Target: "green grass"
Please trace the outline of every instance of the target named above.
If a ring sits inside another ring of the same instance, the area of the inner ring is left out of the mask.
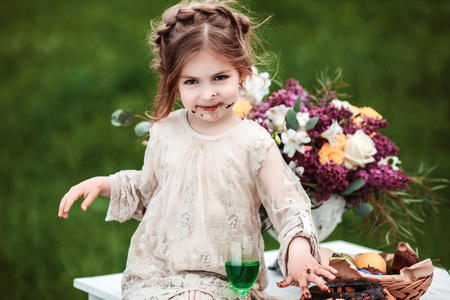
[[[121,1],[117,0],[69,1],[6,1],[0,2],[0,111],[2,115],[0,169],[1,194],[0,209],[0,233],[3,239],[0,245],[0,292],[9,299],[85,299],[86,295],[73,288],[73,278],[119,272],[125,267],[128,244],[138,222],[104,222],[107,205],[107,199],[98,199],[87,212],[81,212],[78,202],[68,220],[57,219],[57,209],[61,198],[71,186],[91,176],[113,173],[122,169],[141,168],[144,149],[130,128],[115,128],[110,125],[110,114],[118,108],[129,108],[140,114],[148,108],[155,93],[155,80],[148,66],[151,58],[145,40],[150,20],[160,15],[173,1]],[[389,120],[391,126],[384,131],[401,149],[400,157],[406,170],[414,171],[422,161],[427,166],[439,164],[434,176],[449,178],[449,163],[447,158],[449,146],[449,115],[447,79],[450,74],[448,54],[450,39],[446,25],[449,16],[450,6],[446,1],[392,1],[383,4],[353,1],[270,1],[254,0],[247,5],[261,19],[274,14],[261,32],[269,43],[265,48],[277,56],[279,64],[277,78],[282,81],[294,76],[306,88],[313,87],[317,71],[341,67],[344,71],[344,79],[352,85],[346,91],[355,97],[350,101],[359,106],[371,106]],[[421,257],[440,258],[443,265],[450,267],[448,252],[449,207],[447,202],[442,205],[440,214],[430,216],[422,228],[427,234],[416,234],[417,243],[411,245],[419,249]],[[377,248],[378,242],[365,235],[352,231],[354,220],[348,215],[329,239],[341,239]],[[449,195],[447,190],[440,194],[448,201]],[[269,64],[270,71],[273,75],[276,68]]]

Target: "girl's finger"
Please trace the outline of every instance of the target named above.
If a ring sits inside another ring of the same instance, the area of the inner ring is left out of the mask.
[[[312,274],[308,276],[309,282],[313,282],[314,283],[323,291],[328,291],[329,289],[320,277],[319,277],[320,275],[316,273],[317,274]]]
[[[65,204],[65,196],[64,196],[61,201],[59,206],[58,215],[60,217],[62,217],[63,213],[63,208]]]
[[[298,283],[303,295],[306,297],[304,298],[311,298],[311,296],[310,292],[308,288],[308,282],[306,276],[301,276],[303,277],[298,278]]]
[[[277,285],[278,287],[283,288],[287,287],[291,285],[293,281],[293,277],[290,275],[288,275],[282,282],[278,282]]]
[[[75,201],[79,198],[83,196],[81,193],[81,192],[76,191],[74,188],[70,188],[72,189],[65,195],[63,199],[64,199],[63,211],[62,211],[64,219],[68,217],[68,213],[72,206]]]
[[[324,269],[330,272],[331,273],[336,275],[338,272],[336,269],[330,266],[320,266],[321,269]]]
[[[83,211],[86,211],[87,209],[97,197],[99,195],[95,193],[90,192],[92,193],[89,193],[83,202],[82,201],[81,207]]]
[[[58,215],[59,217],[63,217],[64,215],[65,210],[68,198],[68,193],[66,193],[62,199],[60,203]]]
[[[315,273],[316,275],[321,276],[330,280],[334,280],[336,277],[332,272],[332,270],[330,270],[323,268],[318,268]]]

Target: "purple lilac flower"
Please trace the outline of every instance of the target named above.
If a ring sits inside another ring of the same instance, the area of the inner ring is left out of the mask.
[[[404,174],[402,170],[393,170],[390,165],[379,165],[376,163],[371,163],[366,166],[367,171],[370,175],[369,183],[377,188],[381,190],[395,190],[404,189],[408,188],[410,181],[409,177]]]
[[[367,117],[363,117],[363,123],[361,124],[365,133],[369,135],[370,135],[379,131],[380,129],[389,127],[388,126],[388,121],[384,119],[373,118]]]
[[[309,111],[310,117],[317,116],[319,120],[316,126],[312,129],[308,131],[308,135],[312,138],[317,136],[326,130],[327,130],[334,120],[338,122],[346,118],[351,116],[353,114],[349,110],[343,109],[339,109],[334,106],[320,107],[312,106]]]
[[[319,106],[322,107],[326,106],[327,105],[329,101],[336,99],[337,99],[337,97],[335,93],[331,91],[324,95],[324,96],[319,102]]]
[[[317,182],[317,200],[322,201],[327,200],[331,194],[336,192],[345,190],[348,186],[348,181],[346,180],[348,169],[343,165],[338,164],[333,162],[325,162],[327,163],[320,164],[316,172],[315,178]]]
[[[360,202],[364,202],[371,194],[376,193],[377,190],[386,190],[384,191],[407,189],[410,182],[410,178],[404,174],[402,170],[394,171],[390,165],[379,165],[375,162],[370,164],[366,165],[365,169],[360,169],[351,173],[348,180],[353,181],[359,178],[363,178],[366,182],[364,186],[355,193],[355,195],[350,195],[350,199],[356,204]]]
[[[295,93],[292,92],[285,89],[281,89],[281,90],[275,92],[267,99],[269,99],[270,107],[274,107],[282,105],[284,105],[287,107],[293,107],[298,97]]]
[[[366,117],[362,117],[363,121],[359,124],[358,124],[353,121],[349,121],[343,128],[345,134],[354,134],[357,130],[362,129],[367,135],[371,135],[374,133],[378,132],[380,129],[388,127],[388,121],[384,119],[372,118]]]
[[[374,156],[375,160],[378,161],[383,158],[390,156],[397,156],[399,152],[399,148],[387,137],[379,133],[376,133],[373,137],[372,135],[372,140],[374,141],[377,152]]]
[[[270,103],[266,102],[262,102],[255,105],[247,116],[247,118],[258,122],[258,120],[261,121],[261,120],[264,121],[267,119],[266,113],[269,108],[270,108]]]
[[[302,182],[314,183],[316,182],[315,178],[315,174],[317,169],[320,164],[318,156],[318,149],[313,149],[309,151],[305,151],[305,153],[296,152],[294,156],[290,158],[286,155],[283,156],[288,164],[292,161],[294,161],[298,167],[304,167],[304,172],[301,177]]]
[[[289,79],[288,79],[285,85],[285,88],[289,91],[293,92],[297,97],[300,96],[301,96],[302,103],[310,99],[310,96],[307,90],[306,90],[300,85],[298,81],[292,78],[291,78]]]

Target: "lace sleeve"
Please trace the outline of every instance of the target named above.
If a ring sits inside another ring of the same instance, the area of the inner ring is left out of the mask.
[[[261,155],[262,159],[257,175],[258,194],[275,228],[279,234],[278,239],[280,243],[279,256],[279,262],[283,275],[287,276],[287,257],[289,245],[293,238],[300,236],[307,238],[310,242],[311,248],[311,254],[318,259],[318,240],[316,230],[312,221],[311,210],[311,204],[308,196],[301,185],[299,180],[293,173],[284,161],[280,154],[277,146],[273,142],[272,144],[264,149],[265,153]]]
[[[154,157],[154,147],[155,143],[151,133],[151,137],[144,156],[144,164],[142,170],[129,170],[121,171],[110,176],[111,184],[111,198],[106,218],[106,221],[117,220],[115,221],[123,222],[132,218],[139,220],[141,221],[152,196],[157,186],[157,181],[155,176],[153,163]]]

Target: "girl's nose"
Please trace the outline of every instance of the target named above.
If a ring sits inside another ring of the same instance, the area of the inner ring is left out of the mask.
[[[216,98],[217,94],[213,89],[209,88],[205,88],[202,94],[202,98],[207,101],[214,100]]]

